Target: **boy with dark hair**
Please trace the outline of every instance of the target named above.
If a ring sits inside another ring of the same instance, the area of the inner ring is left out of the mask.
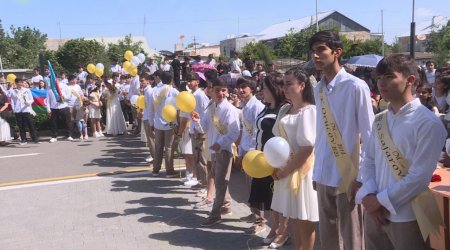
[[[226,82],[219,78],[212,80],[213,95],[215,96],[214,101],[215,109],[209,109],[205,115],[205,119],[200,120],[199,114],[195,112],[192,113],[192,119],[197,124],[201,121],[201,130],[205,131],[210,127],[214,132],[212,138],[207,138],[210,141],[209,148],[211,155],[214,172],[214,180],[216,193],[211,213],[206,221],[201,224],[201,226],[208,227],[221,222],[221,214],[231,214],[231,198],[229,194],[228,187],[231,169],[232,159],[232,144],[238,139],[240,130],[239,119],[238,113],[234,107],[227,100],[228,91]]]
[[[365,144],[369,138],[374,115],[368,86],[364,81],[349,74],[339,64],[342,53],[342,43],[338,35],[331,31],[321,31],[312,36],[309,43],[312,54],[312,59],[316,69],[323,72],[323,77],[314,90],[315,101],[318,111],[316,126],[315,159],[313,175],[313,181],[317,191],[319,207],[319,224],[322,249],[333,250],[340,248],[340,236],[342,236],[344,249],[352,249],[357,250],[362,249],[361,232],[361,220],[358,213],[358,207],[354,202],[354,186],[362,181],[358,176],[360,140]]]
[[[361,171],[364,182],[356,196],[356,202],[364,205],[366,217],[364,225],[366,250],[385,249],[411,250],[418,249],[430,249],[428,238],[429,233],[438,231],[441,218],[433,196],[427,186],[436,167],[439,156],[445,142],[446,132],[441,122],[436,116],[420,103],[419,99],[413,97],[412,92],[418,76],[416,63],[410,56],[399,54],[394,54],[384,58],[377,64],[376,71],[378,82],[378,88],[383,99],[390,102],[388,110],[377,115],[367,146]]]

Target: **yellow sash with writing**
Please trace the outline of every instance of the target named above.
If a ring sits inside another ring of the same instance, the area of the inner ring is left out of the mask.
[[[165,85],[157,97],[157,99],[153,102],[154,106],[154,111],[155,113],[160,104],[164,101],[165,97],[165,96],[168,92],[170,88],[170,86],[169,85]]]
[[[242,116],[243,118],[243,122],[244,126],[246,129],[249,135],[252,136],[253,134],[253,127],[247,119],[246,120],[244,116]]]
[[[387,123],[387,111],[378,114],[375,119],[377,138],[386,161],[396,179],[400,180],[408,174],[409,164],[398,149],[392,140]],[[412,208],[416,217],[423,238],[425,242],[431,232],[439,233],[439,226],[444,226],[442,218],[438,207],[436,201],[429,188],[427,187],[424,191],[417,195],[411,202]]]
[[[296,170],[291,174],[287,177],[291,179],[287,182],[287,188],[291,190],[295,193],[297,193],[300,191],[301,185],[302,180],[304,179],[311,168],[312,168],[314,159],[314,151],[308,158],[306,161],[306,167],[300,169],[300,168]],[[288,142],[290,149],[291,153],[290,154],[291,161],[294,157],[294,151],[292,146],[289,142],[287,134],[283,124],[282,125],[281,118],[282,118],[288,113],[292,105],[291,104],[287,104],[281,108],[278,116],[279,122],[279,127],[278,127],[280,134],[280,136],[284,138]]]
[[[214,106],[210,109],[211,119],[213,123],[213,124],[220,135],[225,135],[228,131],[227,127],[222,124],[221,124],[219,119],[215,113],[216,109],[215,110],[215,105],[213,102],[212,106]]]
[[[69,89],[74,96],[78,99],[79,99],[80,103],[80,106],[84,105],[83,104],[83,100],[82,96],[79,95],[75,90],[73,86],[68,86]]]
[[[324,127],[326,131],[327,141],[330,146],[340,174],[341,178],[341,182],[337,190],[337,194],[346,193],[349,200],[351,200],[353,195],[353,183],[356,178],[358,172],[359,160],[359,151],[360,147],[359,140],[359,136],[352,153],[352,159],[346,151],[341,134],[338,128],[332,113],[329,106],[328,100],[325,93],[323,92],[323,88],[320,88],[319,93],[319,97],[321,104],[321,112]]]

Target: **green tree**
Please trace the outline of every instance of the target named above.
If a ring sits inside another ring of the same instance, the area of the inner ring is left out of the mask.
[[[275,53],[274,50],[269,47],[265,44],[261,42],[257,42],[259,43],[250,43],[245,46],[242,50],[241,54],[244,58],[247,53],[251,54],[254,60],[260,60],[264,61],[265,65],[272,63],[272,61],[275,57]]]
[[[105,74],[109,73],[109,60],[107,55],[106,50],[104,45],[94,40],[77,39],[73,39],[68,41],[62,46],[58,50],[56,54],[59,64],[69,72],[72,73],[77,71],[78,65],[82,65],[85,67],[90,63],[96,64],[97,63],[103,63],[105,67]]]
[[[351,40],[349,39],[345,36],[341,36],[341,39],[343,43],[343,53],[342,58],[347,59],[354,56],[369,54],[377,54],[381,55],[382,53],[382,41],[379,39],[372,39],[363,41],[361,40],[355,39]]]
[[[133,42],[132,38],[131,40],[131,35],[126,35],[123,40],[119,40],[117,44],[115,44],[109,43],[107,47],[107,54],[110,61],[112,61],[115,59],[119,61],[119,63],[123,59],[125,51],[129,50],[133,52],[133,54],[143,53],[147,56],[143,49],[143,42],[141,41],[137,42]]]
[[[34,68],[38,63],[38,53],[45,48],[45,43],[47,39],[47,35],[42,33],[37,29],[26,26],[17,28],[13,26],[10,27],[10,31],[11,35],[6,34],[0,22],[0,50],[3,63],[5,68]]]
[[[445,63],[448,57],[450,50],[450,21],[449,21],[446,26],[442,27],[441,29],[436,32],[431,32],[427,42],[427,46],[429,51],[433,52],[435,61],[438,66],[442,66],[446,64]]]
[[[311,28],[304,29],[299,32],[294,33],[292,29],[289,32],[285,37],[281,39],[275,48],[275,54],[280,57],[294,58],[307,61],[309,57],[309,40],[315,33],[315,27],[309,27]]]

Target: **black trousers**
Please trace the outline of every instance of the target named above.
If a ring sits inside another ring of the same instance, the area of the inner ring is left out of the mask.
[[[71,115],[69,107],[65,107],[67,108],[59,109],[51,109],[51,129],[52,137],[55,138],[58,136],[58,128],[57,121],[60,116],[65,122],[66,126],[66,136],[71,137],[72,137],[73,125],[72,121],[71,120]]]
[[[34,142],[38,140],[37,135],[35,128],[33,119],[30,113],[26,112],[23,113],[15,113],[16,120],[19,128],[21,140],[26,142],[26,127],[29,130],[31,138]]]

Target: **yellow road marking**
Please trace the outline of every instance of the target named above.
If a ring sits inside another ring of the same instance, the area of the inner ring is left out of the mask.
[[[14,182],[0,183],[0,187],[13,186],[17,185],[30,184],[46,182],[65,180],[72,179],[76,179],[90,177],[97,177],[113,175],[128,173],[142,172],[149,171],[152,169],[147,167],[146,168],[142,168],[127,170],[120,170],[109,172],[105,172],[95,173],[76,175],[68,176],[56,177],[37,179],[21,181]],[[174,168],[185,166],[184,164],[178,164],[173,166],[176,167]]]

